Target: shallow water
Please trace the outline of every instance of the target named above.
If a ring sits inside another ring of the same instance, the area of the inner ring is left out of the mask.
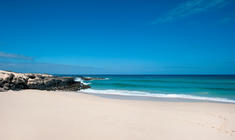
[[[83,91],[87,93],[106,94],[133,96],[153,97],[166,98],[171,98],[192,99],[210,101],[215,101],[224,102],[235,103],[235,75],[92,75],[91,77],[99,77],[108,78],[105,80],[98,80],[88,81],[92,88]]]

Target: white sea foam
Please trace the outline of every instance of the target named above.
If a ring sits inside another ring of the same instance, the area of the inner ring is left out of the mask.
[[[84,85],[88,85],[92,83],[87,83],[83,81],[85,80],[83,80],[79,77],[77,77],[73,80],[75,81],[83,83]]]
[[[98,94],[115,95],[131,96],[148,97],[164,98],[179,99],[183,99],[196,100],[207,101],[218,102],[231,103],[235,103],[235,100],[232,100],[224,98],[208,97],[196,96],[181,94],[161,94],[153,93],[138,91],[120,90],[100,90],[88,89],[84,89],[86,90],[82,90],[82,92],[90,94]]]

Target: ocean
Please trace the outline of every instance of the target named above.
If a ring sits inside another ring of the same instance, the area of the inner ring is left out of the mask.
[[[88,77],[98,77],[105,78],[104,80],[100,80],[84,81],[83,82],[90,85],[92,88],[88,89],[82,91],[86,93],[108,95],[136,96],[145,97],[159,98],[174,99],[194,100],[203,101],[216,102],[235,103],[235,75],[85,75]]]

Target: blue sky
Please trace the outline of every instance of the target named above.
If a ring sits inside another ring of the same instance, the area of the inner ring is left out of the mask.
[[[9,70],[20,72],[39,72],[54,73],[77,74],[235,74],[235,0],[85,0],[83,1],[75,0],[0,0],[0,69]]]

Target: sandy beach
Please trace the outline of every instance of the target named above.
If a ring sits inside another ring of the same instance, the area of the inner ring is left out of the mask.
[[[131,100],[109,99],[86,94],[76,93],[72,92],[27,90],[21,91],[0,92],[0,140],[7,140],[79,140],[154,140],[159,139],[170,140],[174,139],[187,140],[235,140],[235,104],[209,103],[166,102]]]

